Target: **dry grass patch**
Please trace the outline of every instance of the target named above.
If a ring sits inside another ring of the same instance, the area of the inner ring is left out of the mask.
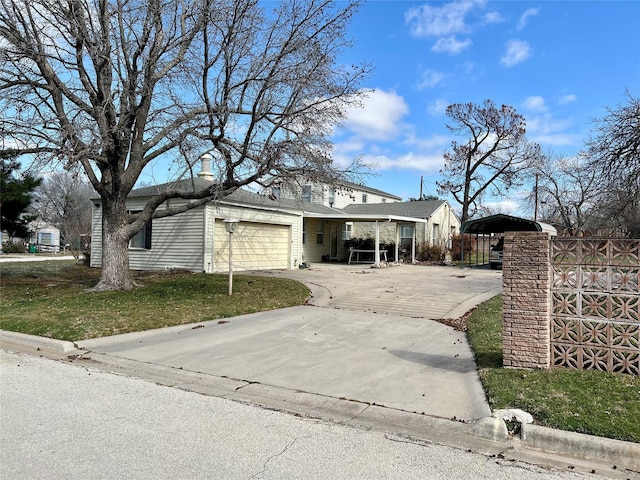
[[[0,328],[7,330],[72,341],[210,320],[304,304],[310,293],[307,287],[298,282],[282,278],[234,275],[234,295],[228,297],[227,275],[194,274],[190,272],[134,272],[135,280],[144,286],[128,292],[85,292],[98,282],[100,271],[69,262],[56,261],[24,264],[13,263],[0,265],[1,311]]]

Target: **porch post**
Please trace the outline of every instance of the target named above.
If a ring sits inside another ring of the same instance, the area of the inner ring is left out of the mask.
[[[375,226],[375,262],[374,266],[377,268],[380,267],[380,259],[379,238],[379,223],[376,219]]]
[[[417,227],[417,223],[414,223],[414,227],[412,239],[412,250],[411,254],[412,264],[417,262],[416,261],[416,243]]]
[[[395,245],[395,254],[394,258],[396,263],[399,263],[399,244],[400,240],[399,233],[399,224],[396,220],[395,225],[396,236]]]

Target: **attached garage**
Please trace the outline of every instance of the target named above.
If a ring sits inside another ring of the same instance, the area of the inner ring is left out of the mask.
[[[247,222],[240,222],[233,236],[233,271],[276,269],[289,269],[291,254],[291,226],[287,225]],[[228,271],[229,253],[229,235],[226,231],[222,220],[216,219],[214,237],[214,261],[215,271]]]

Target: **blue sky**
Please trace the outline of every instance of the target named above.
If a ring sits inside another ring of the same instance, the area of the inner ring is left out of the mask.
[[[365,101],[363,109],[351,111],[343,129],[335,133],[335,160],[345,162],[358,155],[377,165],[366,184],[408,199],[419,195],[420,177],[424,177],[423,193],[437,194],[436,182],[443,164],[442,154],[454,139],[446,129],[445,107],[451,103],[481,102],[488,98],[498,104],[511,105],[527,119],[527,138],[567,157],[576,154],[583,146],[594,119],[606,115],[606,109],[623,103],[625,86],[636,97],[640,92],[640,1],[476,1],[428,2],[373,0],[363,6],[352,22],[350,33],[356,44],[341,58],[345,63],[365,60],[373,65],[374,72],[365,86],[374,90]],[[515,191],[506,198],[490,199],[492,209],[505,213],[517,213],[519,192]]]

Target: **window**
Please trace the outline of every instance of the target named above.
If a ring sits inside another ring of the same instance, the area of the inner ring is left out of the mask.
[[[432,242],[435,246],[440,240],[440,225],[438,224],[433,224],[433,237]]]
[[[387,199],[386,198],[382,198],[382,203],[386,203],[387,201]]]
[[[329,206],[332,207],[335,201],[335,189],[330,187],[328,197]]]
[[[143,226],[143,227],[137,234],[132,237],[129,243],[129,248],[138,249],[144,249],[149,250],[151,249],[152,227],[152,219]],[[138,212],[129,212],[132,213],[140,213]]]
[[[414,231],[414,227],[411,225],[400,225],[400,247],[409,250],[411,250],[413,242]]]
[[[368,195],[363,193],[362,196],[362,203],[365,204],[367,203],[368,196],[366,196]]]
[[[316,237],[316,244],[321,245],[325,244],[324,243],[324,222],[318,222],[317,224]]]
[[[309,203],[311,202],[312,194],[312,186],[310,185],[304,185],[302,188],[302,198],[303,202]]]
[[[302,239],[302,243],[305,244],[307,243],[307,219],[303,219],[303,224]]]
[[[342,225],[342,240],[348,240],[352,238],[352,225],[354,225],[350,222],[348,222]]]
[[[272,190],[272,194],[271,194],[274,199],[277,199],[281,197],[281,188],[279,187],[273,187]]]
[[[40,242],[38,243],[45,245],[52,245],[52,234],[50,233],[41,233],[40,236]]]

